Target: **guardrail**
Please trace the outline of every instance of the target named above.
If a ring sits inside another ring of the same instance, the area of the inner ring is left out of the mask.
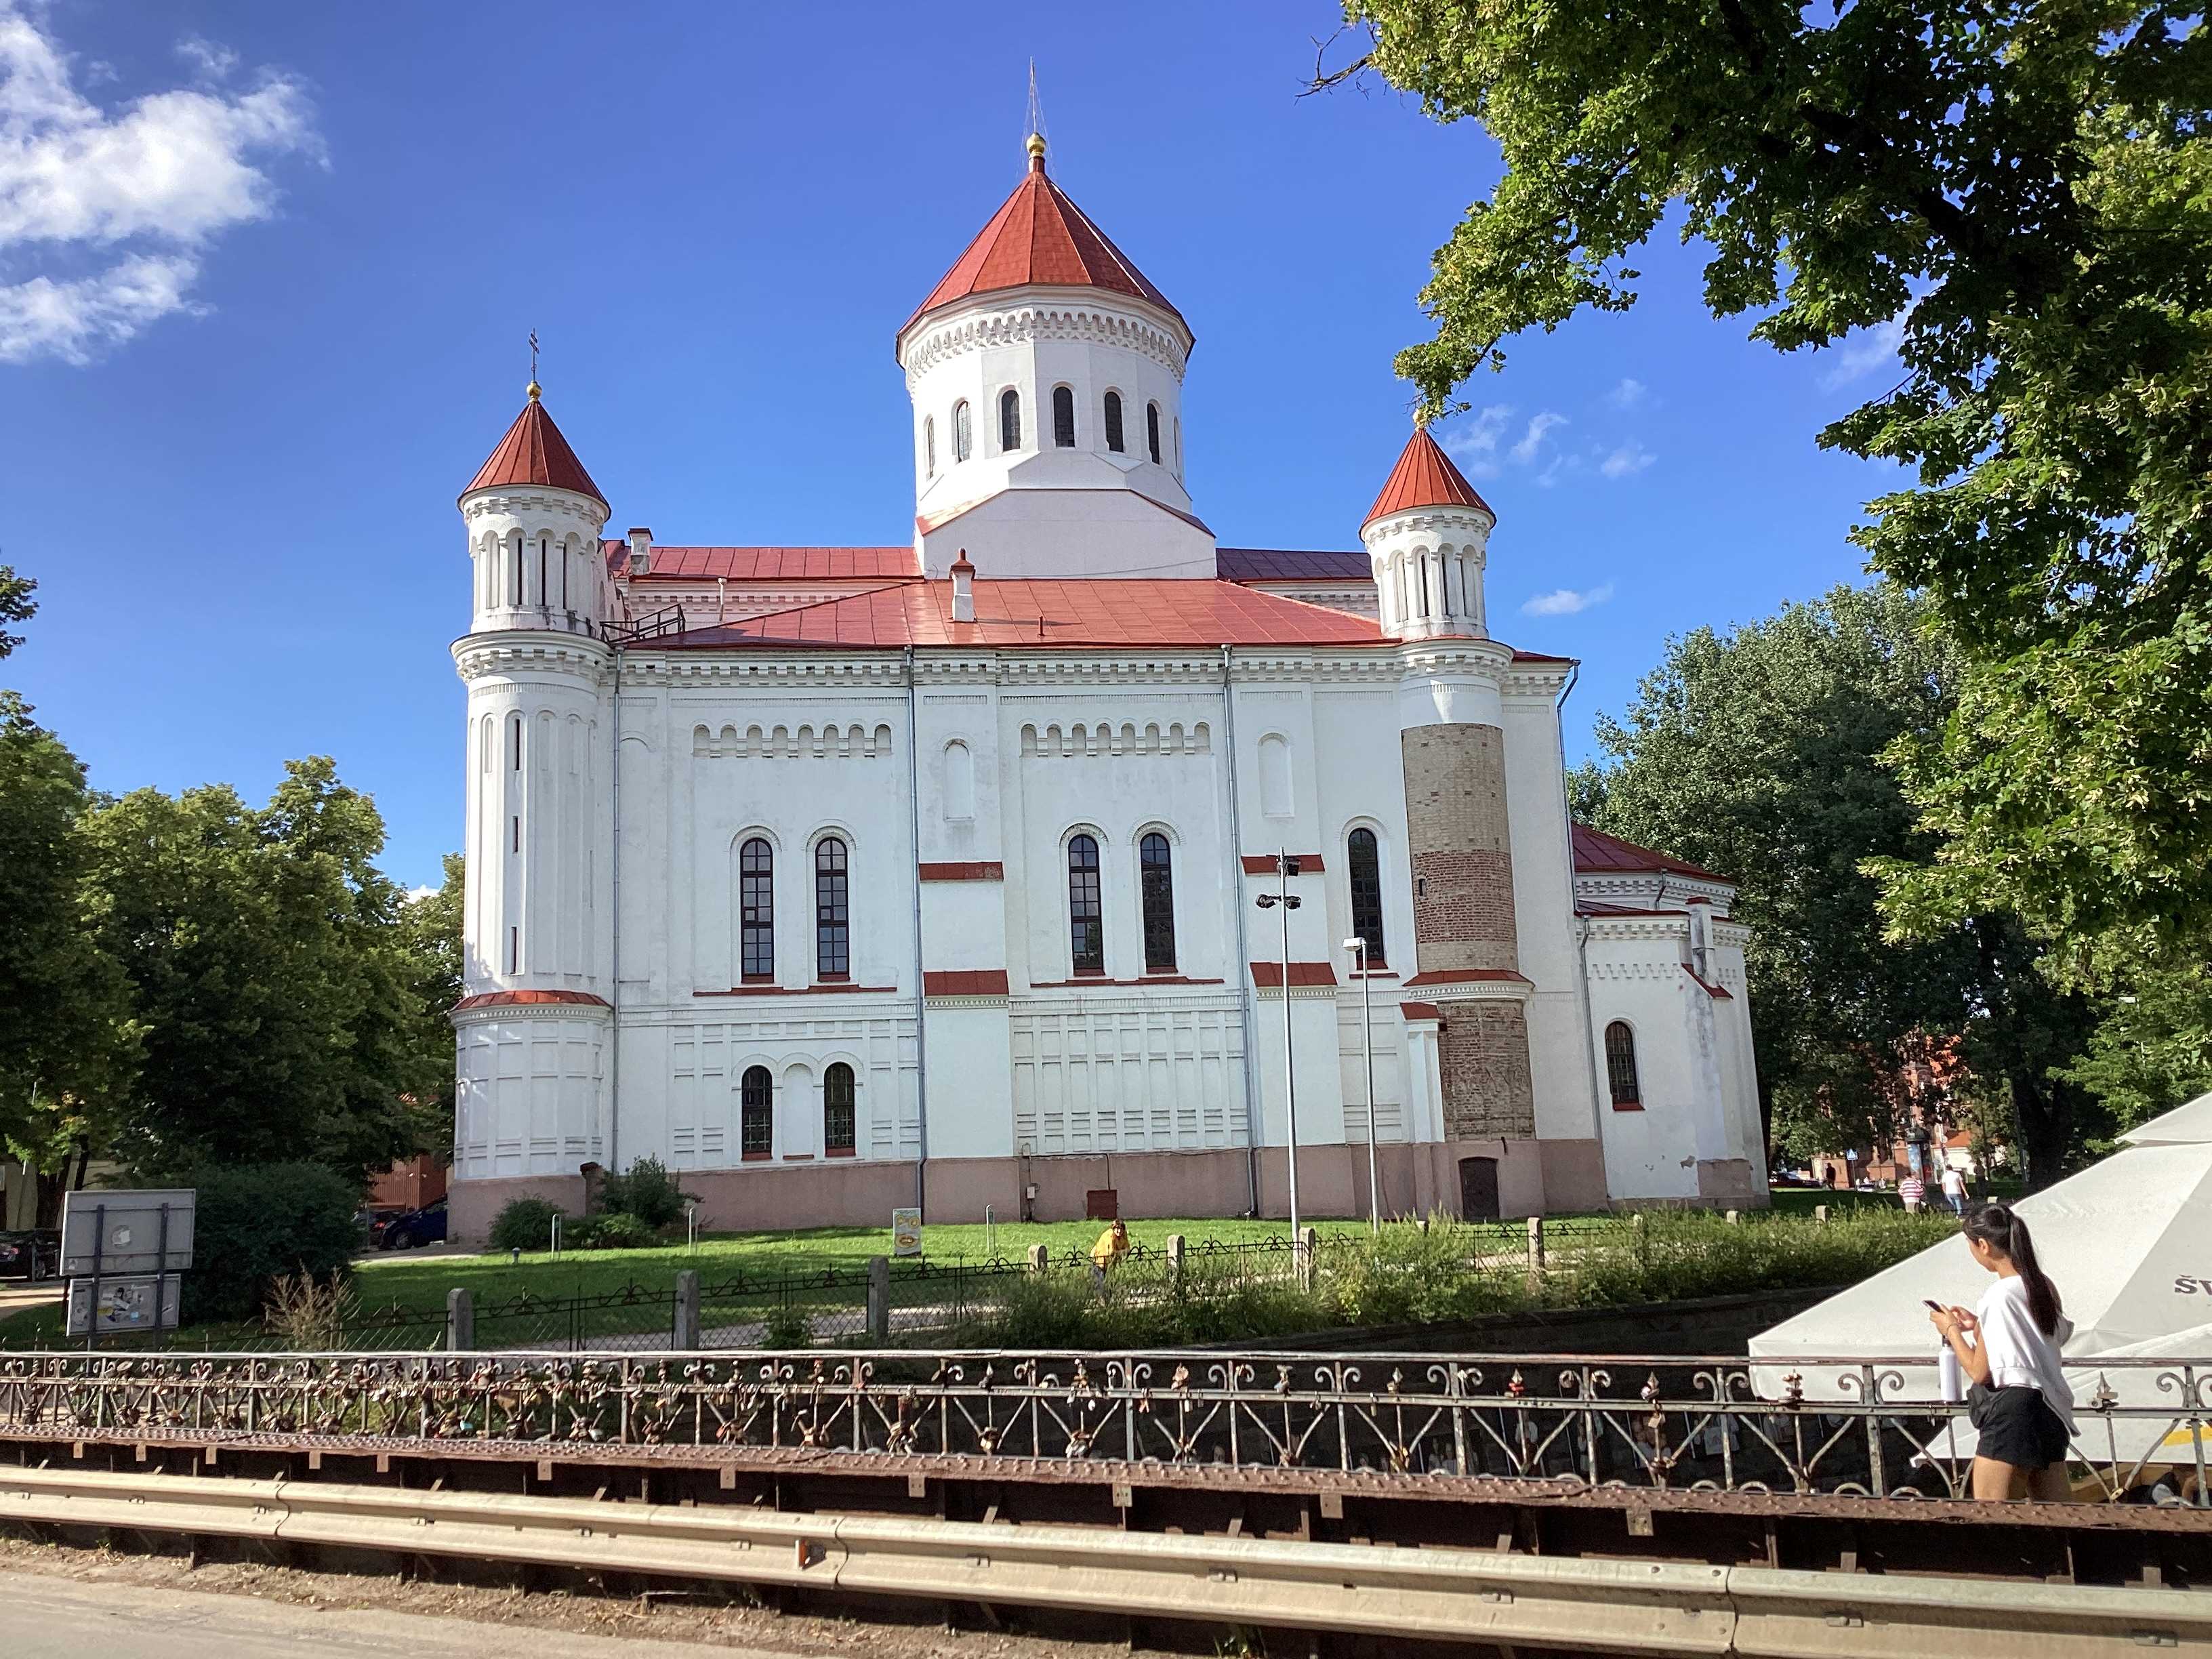
[[[313,1437],[320,1443],[425,1441],[795,1448],[846,1452],[1492,1477],[1664,1488],[1874,1497],[1964,1496],[1968,1473],[1954,1445],[1963,1409],[1907,1390],[1926,1357],[1892,1361],[1637,1357],[968,1352],[880,1350],[799,1355],[256,1354],[40,1354],[0,1357],[0,1439]],[[2100,1382],[2078,1405],[2074,1458],[2105,1496],[2116,1498],[2159,1477],[2174,1504],[2212,1509],[2205,1465],[2212,1402],[2212,1359],[2099,1361]]]

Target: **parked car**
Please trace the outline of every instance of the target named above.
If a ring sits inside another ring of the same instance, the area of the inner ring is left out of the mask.
[[[366,1238],[370,1246],[381,1247],[383,1235],[392,1221],[406,1212],[401,1208],[386,1206],[383,1207],[364,1207],[356,1212],[355,1220],[362,1229]]]
[[[0,1278],[21,1278],[33,1281],[52,1278],[58,1271],[60,1252],[60,1232],[57,1230],[37,1229],[0,1231]]]
[[[381,1249],[394,1249],[413,1248],[435,1242],[443,1242],[447,1237],[447,1201],[441,1198],[428,1206],[398,1213],[387,1223],[377,1242]]]

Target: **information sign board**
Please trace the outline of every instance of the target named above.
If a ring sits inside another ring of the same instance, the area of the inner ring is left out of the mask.
[[[91,1188],[64,1194],[61,1273],[69,1278],[179,1272],[192,1267],[194,1189],[114,1190]]]
[[[897,1208],[892,1213],[893,1255],[897,1257],[917,1257],[922,1255],[922,1212],[920,1208]]]

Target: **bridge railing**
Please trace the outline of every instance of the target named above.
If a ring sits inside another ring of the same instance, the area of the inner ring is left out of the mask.
[[[926,1352],[890,1349],[788,1353],[131,1354],[56,1352],[0,1356],[0,1439],[313,1439],[314,1443],[459,1440],[711,1448],[781,1448],[867,1455],[1013,1456],[1057,1461],[1363,1471],[1405,1478],[1458,1476],[1665,1488],[1880,1496],[1965,1496],[1965,1408],[1931,1398],[1911,1380],[1929,1371],[1925,1355],[1893,1360],[1618,1356]],[[2074,1461],[2108,1497],[2162,1484],[2165,1500],[2212,1508],[2205,1465],[2212,1411],[2212,1355],[2201,1359],[2113,1359],[2078,1367]]]

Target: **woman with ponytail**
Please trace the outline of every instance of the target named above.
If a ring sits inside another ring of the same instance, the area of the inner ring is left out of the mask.
[[[2009,1207],[1992,1202],[1967,1218],[1962,1231],[1976,1262],[1997,1277],[1974,1311],[1931,1305],[1930,1317],[1969,1380],[1969,1416],[1979,1436],[1972,1475],[1972,1495],[1981,1500],[2007,1500],[2023,1475],[2029,1498],[2063,1502],[2071,1496],[2064,1468],[2073,1426],[2073,1397],[2063,1373],[2058,1351],[2071,1334],[2057,1288],[2038,1264],[2027,1224]]]

